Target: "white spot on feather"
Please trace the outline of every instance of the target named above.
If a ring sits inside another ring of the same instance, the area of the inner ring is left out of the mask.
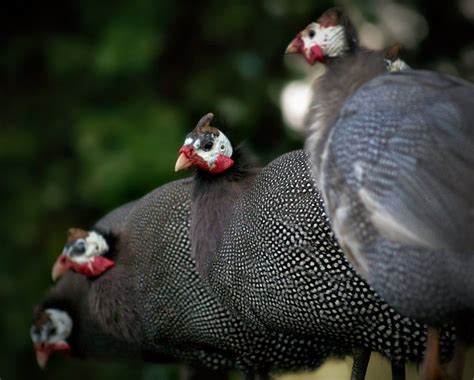
[[[362,181],[363,174],[363,170],[361,162],[358,161],[353,164],[354,173],[356,178],[359,182]]]
[[[374,227],[385,237],[393,241],[405,244],[412,245],[430,247],[430,243],[424,240],[418,235],[409,230],[398,220],[391,214],[389,210],[385,208],[372,197],[366,189],[361,188],[358,193],[360,200],[366,208],[370,215],[370,219]]]
[[[353,228],[351,224],[350,213],[350,200],[345,196],[340,198],[340,203],[335,211],[332,226],[333,228],[339,243],[347,258],[351,261],[353,265],[357,267],[359,272],[365,275],[369,274],[369,268],[361,252],[361,248],[359,243],[353,232]]]

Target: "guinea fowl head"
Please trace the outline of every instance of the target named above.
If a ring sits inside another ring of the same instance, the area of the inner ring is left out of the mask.
[[[94,231],[87,231],[77,228],[72,228],[68,230],[68,237],[65,245],[63,251],[54,264],[52,271],[53,282],[69,270],[86,275],[88,277],[95,277],[99,276],[111,267],[115,265],[114,261],[102,256],[109,251],[109,246],[102,235]]]
[[[72,331],[73,323],[69,314],[61,310],[52,308],[48,308],[37,312],[30,330],[30,334],[36,353],[37,364],[43,369],[45,367],[49,357],[53,352],[58,351],[69,353],[71,348],[67,341]]]
[[[353,53],[358,47],[358,38],[353,24],[342,9],[336,7],[328,10],[321,15],[316,21],[309,24],[306,28],[299,32],[286,49],[286,53],[295,53],[302,54],[310,65],[312,65],[317,62],[323,62],[329,58],[335,58],[349,53]]]
[[[233,149],[229,139],[218,129],[211,126],[210,124],[214,116],[211,112],[202,117],[193,131],[187,135],[183,145],[179,151],[180,154],[175,166],[175,171],[179,171],[193,166],[200,170],[213,174],[218,174],[226,171],[235,164],[232,158]]]

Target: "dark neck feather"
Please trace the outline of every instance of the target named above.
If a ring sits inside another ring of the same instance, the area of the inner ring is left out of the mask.
[[[192,246],[192,254],[196,261],[197,270],[204,279],[208,278],[209,269],[223,231],[232,215],[234,205],[240,196],[251,184],[258,169],[252,156],[243,146],[237,146],[231,158],[234,160],[234,165],[225,172],[216,175],[199,170],[195,174],[193,183],[190,237]]]
[[[84,334],[83,320],[88,318],[88,311],[84,300],[87,296],[87,290],[89,286],[86,278],[82,275],[72,272],[68,272],[63,276],[55,286],[50,289],[43,303],[37,307],[35,314],[49,308],[57,309],[66,312],[71,318],[73,322],[73,327],[70,335],[67,340],[71,347],[73,356],[83,357],[87,356],[87,347],[82,347],[80,336]]]
[[[125,276],[122,283],[115,273],[112,279],[103,277],[108,273],[113,274],[112,270],[107,272],[96,280],[91,280],[80,274],[68,271],[49,292],[40,309],[55,308],[68,312],[73,321],[73,328],[69,340],[74,356],[100,358],[135,357],[139,355],[140,348],[138,319],[130,317],[130,309],[136,309],[133,297],[124,297],[123,292],[130,287]]]
[[[112,245],[109,250],[110,257],[114,260],[116,265],[105,272],[100,276],[94,279],[89,279],[90,284],[90,292],[88,296],[90,310],[97,318],[103,327],[118,339],[131,343],[140,342],[142,335],[134,285],[135,278],[134,262],[136,253],[129,245],[129,237],[127,230],[123,230],[119,235],[111,239],[109,234],[106,238],[107,242],[111,241]]]
[[[194,191],[203,192],[205,187],[216,182],[232,182],[244,179],[255,170],[257,166],[255,158],[245,145],[241,144],[235,148],[231,158],[234,160],[234,165],[222,173],[217,174],[213,174],[197,168],[194,178],[195,183]]]

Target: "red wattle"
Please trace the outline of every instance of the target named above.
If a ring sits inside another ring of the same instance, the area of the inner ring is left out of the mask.
[[[116,264],[111,260],[102,256],[94,256],[89,262],[80,264],[79,263],[71,262],[71,269],[76,272],[84,275],[91,278],[98,277],[110,268]]]
[[[36,351],[45,352],[61,351],[65,351],[65,353],[69,353],[71,349],[70,345],[66,342],[51,343],[41,342],[39,343],[35,343],[34,347]]]
[[[70,351],[71,349],[69,344],[66,342],[58,342],[60,343],[55,343],[50,345],[50,349],[53,351],[65,351],[65,353],[71,352]]]
[[[324,53],[322,49],[319,45],[315,44],[311,48],[306,50],[305,53],[305,57],[307,61],[310,65],[312,65],[316,62],[322,62],[324,59]]]
[[[213,174],[217,174],[225,171],[234,165],[234,161],[230,158],[226,156],[219,154],[214,164],[210,169],[209,167],[209,172]]]
[[[191,160],[194,166],[204,171],[206,171],[212,174],[217,174],[225,171],[233,165],[234,161],[230,158],[220,154],[218,156],[212,167],[209,166],[207,161],[205,161],[202,157],[195,153],[194,149],[185,145],[180,148],[179,153],[184,154],[187,158]]]

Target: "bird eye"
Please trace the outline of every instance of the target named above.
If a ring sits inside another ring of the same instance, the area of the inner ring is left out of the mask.
[[[206,151],[209,151],[213,146],[213,142],[211,141],[209,142],[208,142],[204,145],[203,149]]]
[[[58,330],[54,327],[52,328],[51,328],[50,332],[49,330],[50,335],[55,335],[57,331]]]
[[[311,39],[315,36],[316,32],[315,31],[311,29],[308,34],[309,38],[311,38]]]
[[[80,254],[84,253],[86,249],[84,241],[79,241],[74,244],[72,251],[75,254]]]

